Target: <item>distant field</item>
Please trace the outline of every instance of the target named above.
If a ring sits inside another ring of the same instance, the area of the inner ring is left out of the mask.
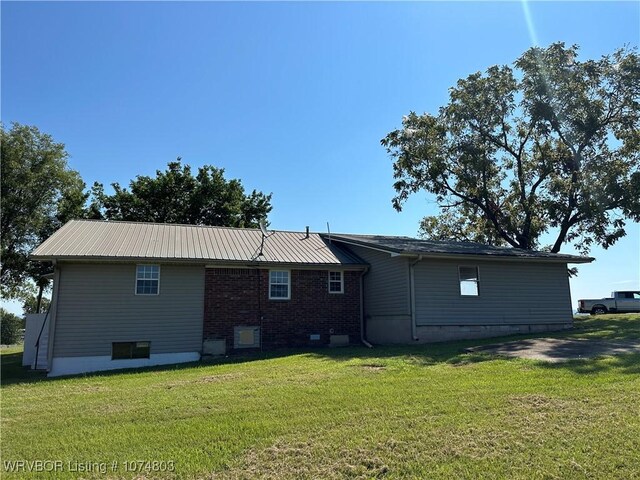
[[[20,349],[2,349],[1,428],[2,478],[376,478],[486,478],[525,479],[640,478],[640,354],[554,364],[461,353],[462,348],[483,343],[476,341],[412,347],[324,349],[306,353],[280,352],[244,360],[49,380],[20,368]],[[640,315],[608,315],[577,320],[575,330],[556,335],[585,338],[640,338]],[[18,460],[61,460],[63,472],[6,474],[8,463]],[[88,473],[68,471],[81,466],[95,469]],[[103,463],[108,473],[100,473]]]

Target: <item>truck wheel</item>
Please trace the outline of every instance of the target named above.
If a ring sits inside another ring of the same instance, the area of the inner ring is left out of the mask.
[[[601,305],[597,305],[592,308],[591,313],[593,315],[607,314],[607,308]]]

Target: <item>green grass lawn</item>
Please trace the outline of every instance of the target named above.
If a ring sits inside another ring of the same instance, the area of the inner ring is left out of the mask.
[[[1,428],[2,478],[34,477],[123,478],[476,478],[541,479],[602,478],[623,479],[640,478],[640,354],[554,364],[460,353],[464,347],[497,341],[493,339],[482,342],[465,342],[407,347],[324,349],[306,353],[280,352],[249,359],[48,380],[21,369],[19,349],[2,349]],[[640,315],[611,315],[577,321],[575,330],[555,335],[583,338],[640,338]],[[64,462],[64,473],[6,474],[5,462],[14,460],[59,460]],[[125,461],[173,461],[175,472],[125,471]],[[109,472],[72,473],[67,462],[106,462]]]

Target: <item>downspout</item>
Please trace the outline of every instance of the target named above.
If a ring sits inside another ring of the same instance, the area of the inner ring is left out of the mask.
[[[47,371],[51,371],[52,367],[54,338],[56,322],[60,288],[61,270],[59,266],[54,261],[54,280],[52,296],[52,310],[50,319],[48,343],[47,360]]]
[[[360,340],[365,346],[369,348],[373,348],[373,345],[369,343],[366,339],[365,330],[366,330],[364,314],[364,277],[369,271],[369,267],[366,267],[360,276],[360,332],[361,336]]]
[[[415,281],[414,266],[418,263],[424,258],[420,254],[417,259],[412,263],[411,262],[409,270],[410,274],[410,297],[411,319],[411,327],[412,339],[415,341],[419,340],[417,335],[416,312],[415,289]]]

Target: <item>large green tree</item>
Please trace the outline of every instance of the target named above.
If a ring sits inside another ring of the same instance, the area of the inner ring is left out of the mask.
[[[2,261],[0,277],[2,295],[6,298],[25,298],[33,294],[34,286],[45,288],[49,282],[41,277],[50,271],[50,266],[28,260],[33,249],[69,219],[82,217],[87,196],[84,192],[85,185],[77,172],[67,166],[68,155],[63,144],[55,141],[50,135],[40,132],[36,127],[12,123],[10,130],[0,124],[1,176],[1,197],[2,207],[1,228],[1,251]]]
[[[247,195],[241,182],[236,179],[228,180],[224,178],[224,170],[211,166],[200,167],[194,177],[190,165],[182,165],[180,157],[177,161],[169,163],[166,171],[157,171],[155,177],[145,176],[138,176],[130,182],[129,189],[121,187],[118,183],[111,184],[115,193],[109,195],[105,194],[103,185],[98,183],[94,184],[92,202],[90,206],[91,217],[113,220],[119,220],[241,227],[257,227],[260,221],[265,221],[271,209],[271,194],[267,195],[254,190]]]
[[[608,248],[625,234],[625,221],[640,219],[640,62],[636,49],[623,48],[596,60],[578,60],[578,47],[555,43],[546,48],[530,48],[511,66],[492,66],[483,73],[472,74],[450,89],[450,100],[436,115],[411,113],[404,117],[401,128],[391,132],[381,141],[393,158],[396,195],[392,204],[400,211],[405,200],[415,192],[426,191],[434,195],[441,209],[440,215],[425,217],[421,225],[423,235],[437,239],[470,240],[525,249],[546,248],[557,253],[565,243],[572,242],[585,254],[594,243]],[[553,235],[551,245],[541,245],[542,234]]]

